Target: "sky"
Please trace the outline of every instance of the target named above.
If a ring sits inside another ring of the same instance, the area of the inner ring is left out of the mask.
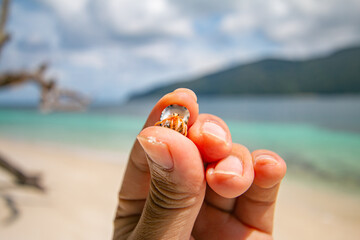
[[[105,0],[12,0],[7,30],[11,35],[11,40],[5,47],[0,57],[0,72],[15,71],[21,69],[33,69],[43,62],[48,62],[50,66],[46,76],[56,79],[60,87],[73,89],[89,96],[96,102],[101,103],[121,102],[127,99],[131,94],[165,84],[213,72],[233,65],[251,62],[267,57],[278,57],[295,60],[327,55],[339,49],[360,44],[360,0],[208,0]],[[39,95],[38,89],[30,83],[25,86],[0,90],[0,102],[36,102]]]

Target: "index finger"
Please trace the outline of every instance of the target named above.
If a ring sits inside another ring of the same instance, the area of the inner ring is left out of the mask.
[[[136,140],[131,151],[127,167],[119,195],[119,205],[117,215],[122,215],[120,216],[129,215],[128,216],[141,213],[143,205],[148,194],[150,182],[150,177],[149,170],[145,154],[139,142]],[[176,89],[174,92],[167,94],[158,101],[149,115],[144,127],[145,128],[153,125],[160,120],[160,116],[163,109],[172,104],[177,104],[186,107],[190,113],[190,117],[188,122],[188,126],[191,126],[195,121],[198,115],[198,106],[195,93],[188,89]]]
[[[174,104],[180,105],[186,107],[190,113],[190,117],[188,123],[188,128],[194,123],[198,116],[198,109],[197,98],[195,94],[192,90],[183,88],[179,88],[172,92],[167,94],[160,99],[156,104],[150,114],[144,126],[144,128],[151,126],[153,126],[156,122],[160,120],[160,116],[163,110],[168,106]]]

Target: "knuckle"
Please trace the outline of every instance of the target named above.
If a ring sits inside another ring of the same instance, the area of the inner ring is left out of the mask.
[[[159,173],[156,171],[154,171],[151,181],[150,192],[149,196],[154,205],[160,208],[167,209],[177,209],[186,208],[194,205],[197,201],[199,191],[194,191],[195,188],[186,184],[180,184],[172,180],[172,178],[168,176],[168,173]]]

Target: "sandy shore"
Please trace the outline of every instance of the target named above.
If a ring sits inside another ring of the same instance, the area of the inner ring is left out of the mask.
[[[43,181],[48,190],[45,194],[31,189],[18,187],[12,184],[10,176],[0,169],[0,238],[9,240],[18,239],[50,239],[54,240],[59,239],[110,239],[112,232],[112,221],[116,204],[116,198],[124,170],[127,153],[115,152],[104,152],[97,150],[83,150],[62,146],[0,139],[0,153],[27,171],[34,173],[38,172],[43,173]],[[310,239],[360,239],[360,196],[319,187],[310,187],[288,177],[283,183],[280,194],[276,214],[275,239],[285,240]],[[12,199],[20,214],[14,219],[10,220],[11,212],[6,203],[6,199]]]

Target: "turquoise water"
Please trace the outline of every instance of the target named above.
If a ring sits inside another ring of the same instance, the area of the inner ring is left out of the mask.
[[[137,134],[141,129],[144,120],[138,117],[111,115],[104,115],[89,113],[56,113],[45,115],[33,110],[0,110],[0,136],[14,139],[18,139],[40,141],[47,141],[64,144],[70,144],[81,147],[88,147],[101,149],[118,150],[128,150],[131,146]]]
[[[233,122],[228,122],[233,138],[234,142],[244,143],[251,151],[260,148],[269,149],[275,151],[285,159],[290,170],[296,170],[318,175],[326,180],[334,181],[339,180],[348,182],[351,184],[360,186],[360,134],[337,131],[333,131],[328,129],[306,124],[245,123]]]
[[[293,103],[287,101],[288,106],[284,107],[284,102],[277,99],[271,103],[267,101],[259,105],[262,109],[256,107],[258,99],[243,104],[244,99],[238,100],[245,106],[252,105],[254,110],[250,111],[248,107],[242,109],[240,104],[231,100],[241,114],[237,117],[232,117],[232,110],[226,111],[222,108],[217,108],[209,101],[200,105],[204,111],[214,110],[219,116],[223,116],[231,131],[234,142],[242,143],[251,150],[262,148],[274,150],[286,160],[290,172],[301,172],[320,177],[326,181],[339,182],[345,182],[360,188],[360,137],[359,126],[360,118],[355,110],[360,104],[360,98],[356,98],[356,101],[352,100],[352,108],[345,111],[343,106],[349,106],[348,102],[341,99],[344,103],[336,105],[333,100],[327,101],[329,106],[316,100],[297,100]],[[45,115],[33,110],[0,109],[0,137],[5,138],[36,141],[48,141],[56,143],[101,149],[129,151],[136,136],[141,129],[152,102],[144,101],[141,105],[143,109],[134,113],[120,108],[103,110],[99,109],[84,113],[56,113]],[[305,118],[294,118],[293,113],[288,116],[283,114],[294,111],[294,104],[298,106],[301,112],[300,116],[308,116]],[[257,112],[264,112],[268,108],[272,109],[273,115],[269,114],[257,116]],[[320,113],[314,110],[314,106],[319,107],[319,103],[321,108]],[[131,103],[124,108],[133,109]],[[303,104],[303,108],[299,107],[299,101]],[[334,114],[334,110],[340,112],[342,114]],[[332,114],[330,121],[328,111]],[[133,104],[138,107],[138,102]],[[323,122],[320,117],[324,116]],[[314,113],[308,115],[309,111]],[[333,106],[338,106],[338,110]]]

